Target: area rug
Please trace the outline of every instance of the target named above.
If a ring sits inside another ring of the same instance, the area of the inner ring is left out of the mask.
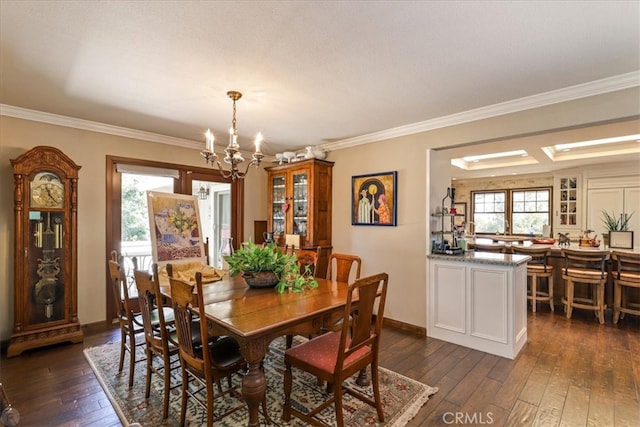
[[[85,349],[84,354],[124,425],[136,422],[144,426],[179,426],[181,387],[171,389],[169,415],[168,419],[162,420],[162,379],[157,375],[152,375],[151,396],[146,400],[144,396],[145,374],[144,362],[136,364],[133,388],[128,388],[128,367],[118,374],[119,342],[110,342],[103,345]],[[375,409],[349,395],[344,398],[344,412],[345,425],[356,427],[371,425],[376,426],[400,427],[406,424],[438,389],[421,383],[381,367],[380,372],[380,386],[386,423],[379,424]],[[284,339],[277,339],[271,345],[263,364],[267,381],[267,411],[273,425],[300,427],[306,425],[293,417],[289,423],[281,420],[283,400]],[[318,386],[316,378],[302,371],[294,369],[294,382],[291,403],[300,410],[315,406],[327,397],[323,387]],[[233,383],[239,387],[230,395],[216,399],[214,403],[214,411],[217,415],[232,407],[244,405],[240,392],[241,377],[236,375]],[[198,426],[206,423],[206,413],[189,398],[187,413],[187,426]],[[244,426],[248,425],[248,411],[242,409],[214,424],[221,427]],[[323,420],[331,425],[335,425],[335,413],[332,405],[321,413]],[[370,396],[372,387],[360,387],[355,385],[355,377],[349,380],[349,385]],[[174,385],[180,383],[180,368],[172,372]],[[267,425],[262,413],[260,419],[261,425]]]

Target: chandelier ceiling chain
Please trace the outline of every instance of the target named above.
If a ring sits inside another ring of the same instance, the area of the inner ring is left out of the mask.
[[[205,159],[206,163],[212,166],[216,166],[224,178],[234,181],[238,179],[244,179],[250,167],[253,166],[258,167],[265,155],[260,150],[260,144],[262,140],[262,134],[258,133],[255,140],[255,150],[250,161],[243,172],[238,169],[238,165],[244,161],[239,145],[237,141],[238,136],[236,124],[236,101],[242,97],[242,93],[237,91],[230,91],[226,93],[233,102],[233,109],[232,126],[230,129],[230,134],[229,145],[224,149],[225,155],[223,161],[230,165],[230,170],[225,170],[219,160],[217,155],[214,150],[214,137],[209,128],[206,133],[205,149],[200,153]]]

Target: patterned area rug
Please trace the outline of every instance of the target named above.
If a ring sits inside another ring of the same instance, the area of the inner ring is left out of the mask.
[[[145,369],[144,362],[136,364],[134,384],[133,388],[128,389],[128,359],[125,360],[125,367],[121,374],[117,372],[119,357],[119,342],[111,342],[100,346],[85,349],[84,354],[124,425],[136,422],[144,426],[179,426],[181,387],[171,389],[169,417],[162,421],[162,379],[153,374],[150,399],[144,399]],[[384,426],[395,427],[404,426],[438,389],[421,383],[386,369],[380,368],[381,393],[385,417]],[[283,387],[283,361],[284,339],[277,339],[272,344],[264,362],[267,384],[268,413],[274,425],[299,427],[306,425],[293,417],[289,424],[281,420],[282,406],[284,398]],[[302,371],[294,369],[293,403],[299,410],[314,406],[326,397],[323,388],[318,386],[316,378]],[[347,394],[344,400],[344,410],[345,426],[379,426],[375,409]],[[230,395],[215,399],[214,410],[217,415],[232,407],[243,405],[239,386],[242,379],[236,375],[233,382],[238,388]],[[189,398],[187,413],[187,425],[195,426],[205,424],[207,414]],[[248,411],[240,410],[214,424],[218,426],[246,426],[248,422]],[[335,423],[335,413],[332,405],[322,413],[322,419],[331,425]],[[371,396],[371,387],[363,388],[355,385],[355,377],[349,380],[349,385]],[[173,384],[180,384],[180,368],[173,371]],[[261,425],[266,425],[266,421],[261,413]]]

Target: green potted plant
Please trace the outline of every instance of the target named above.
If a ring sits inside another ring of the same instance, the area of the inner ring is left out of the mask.
[[[615,213],[611,214],[604,210],[602,210],[603,217],[602,220],[608,232],[615,231],[628,231],[629,222],[635,211],[628,215],[621,214],[618,218]],[[607,233],[603,235],[604,244],[608,247],[609,241],[609,234]]]
[[[298,293],[306,288],[314,288],[318,286],[317,282],[310,273],[309,266],[305,267],[305,271],[301,273],[297,262],[297,258],[295,254],[286,255],[274,243],[262,247],[251,242],[245,242],[232,254],[224,257],[229,266],[231,276],[242,274],[249,287],[269,287],[276,286],[276,290],[280,293],[284,293],[288,289]]]
[[[628,231],[629,222],[635,211],[628,215],[622,214],[618,217],[616,217],[615,212],[613,214],[609,214],[607,211],[603,210],[602,212],[603,216],[602,220],[605,226],[608,231]]]

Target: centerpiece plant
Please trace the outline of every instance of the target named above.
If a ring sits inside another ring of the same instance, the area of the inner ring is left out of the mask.
[[[257,287],[275,286],[276,292],[283,293],[289,289],[294,292],[300,292],[307,288],[316,288],[318,284],[307,265],[302,273],[297,263],[297,258],[295,254],[287,254],[283,252],[273,243],[265,246],[257,245],[252,242],[244,242],[238,250],[224,258],[229,265],[231,277],[241,273],[251,287],[251,279],[268,274],[273,274],[275,283],[267,281]]]

